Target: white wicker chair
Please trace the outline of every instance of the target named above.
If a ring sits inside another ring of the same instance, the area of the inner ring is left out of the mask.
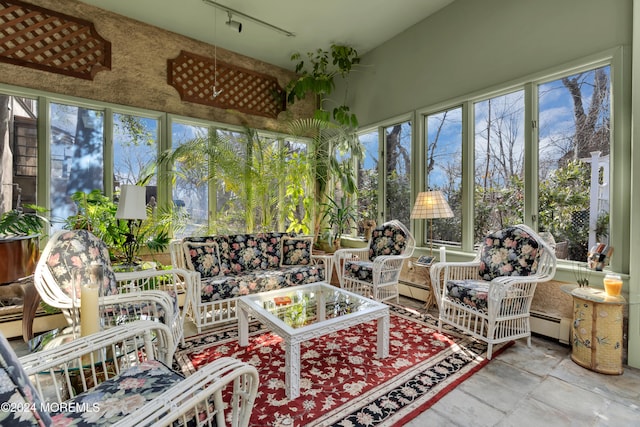
[[[185,378],[170,369],[173,352],[167,353],[160,359],[155,340],[161,336],[164,342],[172,343],[172,333],[166,325],[148,320],[142,320],[119,326],[63,344],[58,347],[28,355],[18,359],[5,338],[0,333],[0,378],[3,386],[0,392],[0,400],[11,403],[17,411],[6,411],[1,425],[39,425],[70,425],[80,421],[92,425],[135,426],[168,426],[178,420],[178,425],[219,426],[248,426],[259,382],[257,368],[233,358],[220,358]]]
[[[149,319],[161,321],[172,329],[173,347],[166,350],[173,352],[183,337],[183,319],[177,302],[178,292],[183,291],[194,279],[194,273],[183,270],[147,270],[128,273],[114,273],[110,262],[108,250],[104,242],[86,230],[63,230],[56,233],[51,237],[41,255],[34,273],[34,284],[43,301],[47,304],[62,310],[70,326],[79,325],[78,298],[74,303],[73,295],[79,296],[79,290],[73,291],[72,268],[98,263],[104,265],[104,281],[103,292],[105,296],[101,301],[102,323],[107,327],[140,319]]]
[[[556,266],[556,258],[552,249],[529,227],[521,224],[487,235],[472,262],[435,262],[430,269],[431,282],[434,289],[440,296],[439,305],[439,327],[441,331],[443,321],[488,344],[487,357],[491,359],[494,344],[526,337],[529,347],[531,343],[530,309],[537,283],[548,281],[554,277]]]
[[[337,250],[334,255],[334,262],[337,268],[339,281],[342,288],[370,297],[378,301],[392,300],[398,301],[398,282],[403,263],[407,258],[411,257],[415,248],[415,240],[409,230],[400,222],[392,219],[373,230],[368,246],[364,248],[347,248]]]

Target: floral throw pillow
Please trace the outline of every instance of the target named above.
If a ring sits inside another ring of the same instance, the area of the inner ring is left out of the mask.
[[[313,237],[283,237],[281,241],[281,259],[280,266],[303,265],[309,265],[311,262],[311,256],[313,241]]]
[[[539,255],[539,244],[535,237],[518,227],[509,227],[487,235],[484,239],[484,245],[481,254],[479,271],[480,277],[484,280],[490,281],[501,276],[527,276],[533,274],[537,271],[537,266]]]
[[[221,270],[220,266],[218,244],[214,242],[193,242],[187,241],[182,244],[186,255],[186,261],[188,268],[200,273],[202,278],[218,276]]]

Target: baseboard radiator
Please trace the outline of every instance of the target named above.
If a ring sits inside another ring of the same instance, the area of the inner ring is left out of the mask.
[[[537,334],[556,339],[563,344],[570,344],[570,340],[571,324],[572,320],[568,318],[563,318],[546,313],[533,310],[531,310],[530,324],[532,332]]]

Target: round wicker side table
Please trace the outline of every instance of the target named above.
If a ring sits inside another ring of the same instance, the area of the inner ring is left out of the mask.
[[[588,287],[575,287],[569,291],[573,298],[572,355],[572,360],[579,365],[599,373],[618,375],[623,373],[622,361],[623,351],[623,310],[626,300],[621,296],[608,296],[604,291]]]

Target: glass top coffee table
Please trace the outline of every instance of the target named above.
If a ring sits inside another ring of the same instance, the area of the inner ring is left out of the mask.
[[[287,397],[292,400],[300,396],[300,343],[366,322],[377,320],[377,358],[387,358],[389,351],[389,309],[387,305],[322,282],[293,287],[244,296],[238,298],[238,313],[239,345],[248,346],[248,325],[250,316],[258,320],[283,339],[285,344],[285,385]]]

